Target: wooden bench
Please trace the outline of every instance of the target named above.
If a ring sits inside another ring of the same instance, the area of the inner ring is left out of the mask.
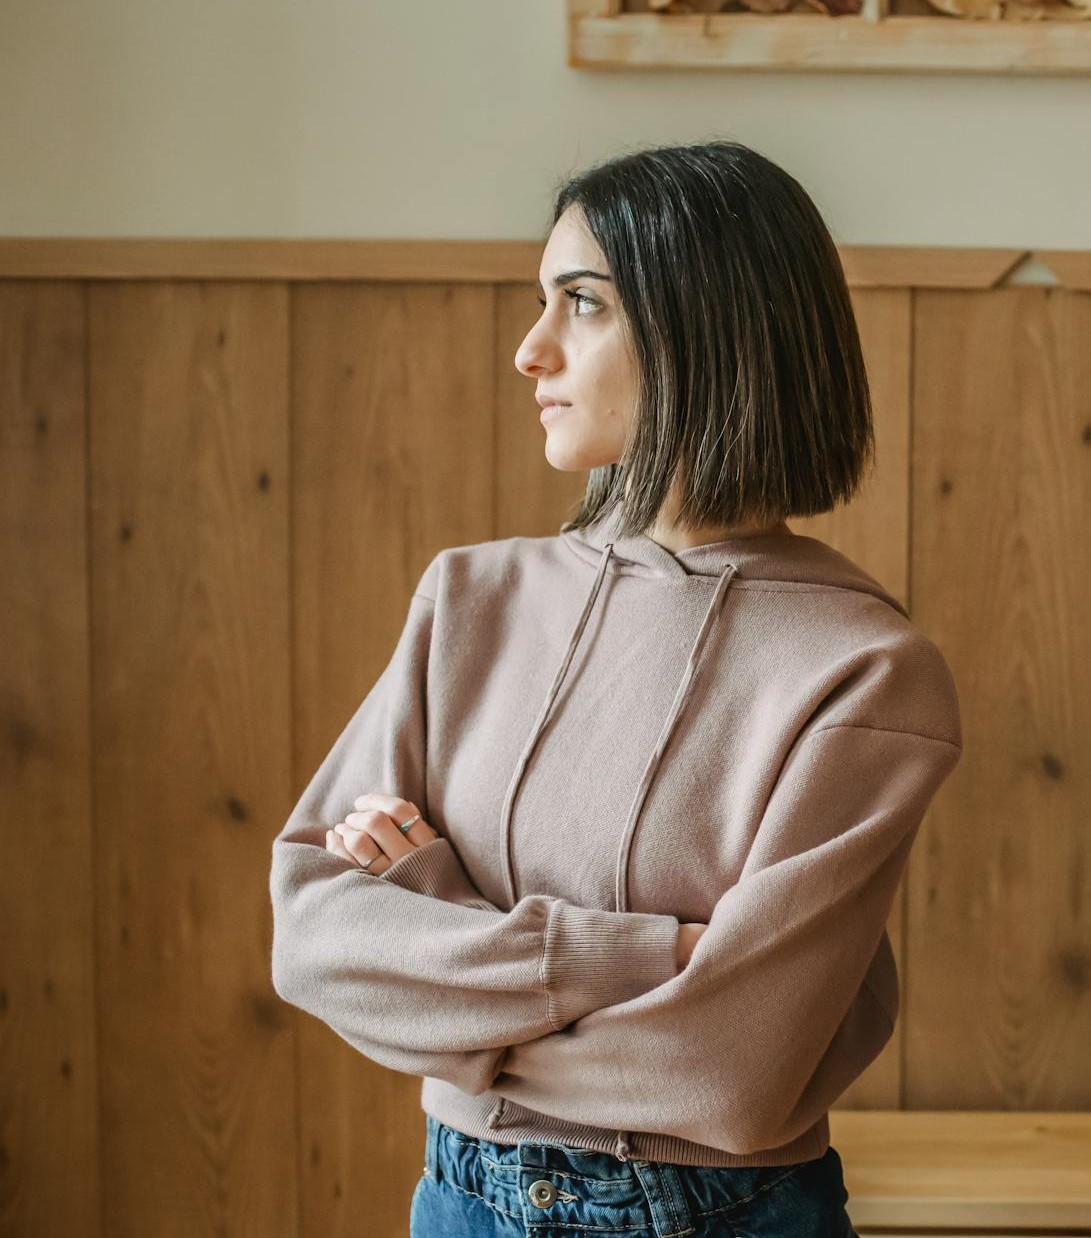
[[[833,1109],[830,1113],[831,1142],[842,1158],[849,1197],[847,1209],[860,1236],[889,1234],[907,1238],[941,1238],[973,1232],[977,1238],[1014,1234],[1035,1238],[1064,1234],[1091,1235],[1091,1112],[874,1111]]]

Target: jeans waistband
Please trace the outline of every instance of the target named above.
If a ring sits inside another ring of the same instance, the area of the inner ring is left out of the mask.
[[[681,1238],[696,1231],[675,1165],[633,1159],[623,1162],[605,1154],[555,1145],[522,1141],[517,1146],[497,1144],[465,1135],[426,1115],[426,1168],[437,1182],[447,1180],[518,1222],[542,1226],[641,1229],[649,1226],[657,1238]]]

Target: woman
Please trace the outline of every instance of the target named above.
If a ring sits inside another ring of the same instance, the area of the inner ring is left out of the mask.
[[[392,659],[333,747],[273,846],[274,986],[376,1062],[421,1077],[428,1163],[412,1200],[412,1235],[521,1235],[553,1229],[634,1235],[851,1236],[840,1157],[829,1141],[828,1109],[889,1041],[898,1010],[898,979],[885,924],[921,817],[962,752],[957,693],[943,656],[884,587],[823,541],[790,532],[785,519],[829,510],[855,493],[873,449],[870,401],[855,320],[836,249],[813,204],[795,180],[759,154],[728,141],[637,151],[590,169],[560,189],[540,269],[541,314],[517,351],[516,367],[535,382],[552,467],[590,472],[581,508],[555,537],[513,538],[442,550],[423,571]]]

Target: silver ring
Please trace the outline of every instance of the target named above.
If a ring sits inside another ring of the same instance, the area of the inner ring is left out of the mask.
[[[360,864],[359,866],[364,872],[368,871],[372,864],[379,858],[381,854],[373,857],[365,864]]]
[[[408,821],[398,826],[399,829],[404,835],[412,825],[417,821],[421,819],[421,814],[418,813]]]

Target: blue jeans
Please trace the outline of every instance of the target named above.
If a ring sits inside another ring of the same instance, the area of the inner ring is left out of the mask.
[[[469,1137],[426,1114],[426,1167],[411,1200],[410,1238],[607,1238],[806,1238],[857,1238],[844,1206],[848,1199],[839,1155],[832,1146],[816,1160],[773,1166],[700,1167],[632,1159],[621,1163],[614,1155],[528,1141],[512,1146]]]

